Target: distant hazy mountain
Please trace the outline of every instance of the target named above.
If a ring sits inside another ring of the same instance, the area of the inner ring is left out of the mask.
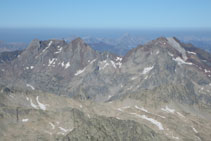
[[[137,36],[131,35],[128,33],[126,33],[121,36],[117,38],[101,38],[88,36],[84,37],[82,37],[83,40],[93,48],[101,52],[106,51],[108,51],[118,55],[123,56],[131,49],[136,47],[138,45],[143,44],[153,39],[153,36],[141,36],[135,35]],[[211,52],[211,40],[206,39],[208,38],[203,39],[203,38],[191,37],[183,35],[183,36],[181,35],[177,37],[185,43],[190,43],[209,52]],[[74,37],[67,39],[70,41],[74,39],[76,37],[72,36]]]
[[[25,48],[26,48],[27,44],[25,43],[7,43],[3,41],[0,40],[0,52],[7,51],[21,50]]]
[[[150,32],[147,35],[146,30],[143,34],[139,35],[140,34],[135,35],[133,34],[125,33],[120,36],[108,37],[88,36],[82,36],[82,39],[89,45],[96,50],[100,51],[101,52],[106,51],[117,54],[118,55],[124,56],[129,50],[136,47],[137,45],[144,44],[149,41],[153,39],[159,35],[158,33],[154,35],[154,34]],[[193,35],[189,35],[190,33],[186,35],[185,33],[181,32],[181,33],[177,35],[177,38],[186,43],[190,43],[209,52],[211,52],[211,40],[208,35],[200,36]],[[19,43],[13,42],[8,42],[0,41],[0,52],[5,51],[18,50],[22,49],[26,47],[28,43],[23,42]],[[70,41],[74,40],[77,36],[70,36],[72,37],[64,38],[66,41]],[[166,34],[169,36],[167,33]]]
[[[22,52],[22,50],[18,50],[14,51],[8,51],[0,52],[0,63],[8,63],[17,58],[19,54],[20,55]]]
[[[108,51],[122,56],[126,54],[129,50],[136,47],[137,45],[142,44],[147,40],[143,39],[145,38],[132,36],[127,33],[118,38],[114,38],[110,39],[106,38],[101,38],[85,37],[83,38],[86,43],[90,45],[94,49],[102,52],[103,51]]]
[[[184,41],[190,43],[196,46],[205,50],[209,52],[211,52],[211,40],[199,40],[195,39],[197,40],[190,40]]]

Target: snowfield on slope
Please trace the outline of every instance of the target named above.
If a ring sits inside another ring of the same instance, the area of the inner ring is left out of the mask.
[[[142,74],[146,74],[150,72],[154,67],[155,66],[152,66],[150,67],[143,68],[145,69],[142,71]]]
[[[159,129],[160,130],[164,130],[163,125],[161,123],[156,120],[152,118],[150,118],[145,115],[140,115],[136,113],[129,113],[131,114],[143,119],[144,119],[151,122],[152,124],[156,125]]]

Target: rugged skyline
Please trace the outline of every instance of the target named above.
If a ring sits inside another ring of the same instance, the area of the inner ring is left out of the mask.
[[[21,52],[8,52],[0,53],[0,128],[0,139],[5,140],[89,140],[145,140],[149,141],[154,140],[162,141],[169,140],[191,140],[198,141],[200,140],[209,141],[211,125],[210,117],[211,97],[211,54],[188,44],[184,44],[177,39],[172,37],[167,38],[160,37],[130,50],[127,54],[121,57],[117,55],[107,52],[101,53],[93,49],[80,38],[73,39],[70,43],[63,40],[33,40],[28,47]]]
[[[0,2],[0,135],[0,141],[210,141],[211,137],[211,32],[211,0],[104,0],[6,0]]]

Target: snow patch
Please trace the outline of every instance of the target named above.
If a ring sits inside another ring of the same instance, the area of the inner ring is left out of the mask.
[[[110,61],[113,67],[116,68],[117,68],[115,62],[111,60],[112,61]]]
[[[22,122],[28,122],[30,120],[28,119],[22,119]]]
[[[99,70],[103,70],[104,69],[109,65],[111,64],[115,69],[117,68],[121,68],[122,64],[121,61],[119,61],[120,60],[122,59],[119,58],[115,60],[118,60],[117,62],[115,62],[112,60],[109,61],[111,62],[107,62],[107,60],[102,61],[100,62],[100,66]]]
[[[108,62],[107,64],[107,60],[103,60],[105,61],[100,62],[100,64],[105,64],[103,66],[98,69],[101,70],[102,70],[106,68],[109,64]]]
[[[167,105],[165,108],[161,108],[161,110],[169,113],[174,113],[175,111],[175,109],[170,109]]]
[[[50,41],[48,45],[45,49],[43,49],[42,53],[43,53],[50,47],[53,42],[54,41]]]
[[[187,53],[195,55],[197,54],[195,52],[187,51]]]
[[[205,73],[210,73],[211,71],[206,69],[204,69]]]
[[[148,113],[149,113],[147,109],[146,111],[146,109],[142,107],[137,107],[139,106],[135,105],[135,108],[145,112]]]
[[[122,58],[120,57],[116,57],[116,61],[122,61]]]
[[[131,87],[127,88],[127,90],[131,90],[133,87],[134,86],[129,86]]]
[[[79,75],[84,72],[86,68],[83,68],[85,69],[79,70],[74,74],[75,76]]]
[[[117,110],[122,112],[124,111],[120,108],[117,109]]]
[[[137,85],[136,88],[139,88],[140,86],[141,85]]]
[[[123,112],[123,109],[127,109],[131,107],[130,106],[127,106],[119,108],[116,110]]]
[[[108,98],[109,99],[113,96],[109,95]]]
[[[46,109],[46,105],[43,104],[39,102],[39,96],[36,97],[36,98],[38,105],[40,108],[40,109],[45,111]]]
[[[65,70],[66,69],[70,67],[70,62],[67,62],[65,66]]]
[[[103,67],[98,70],[102,70],[106,68],[109,64],[107,62]]]
[[[142,107],[137,107],[139,106],[135,105],[135,108],[144,112],[149,113],[153,115],[158,116],[165,119],[166,117],[159,115],[151,113],[149,111]]]
[[[27,69],[25,70],[34,69],[34,66],[28,66],[30,67],[25,67],[24,70]]]
[[[58,47],[57,45],[58,51],[53,54],[57,54],[61,52],[63,48],[59,46]]]
[[[138,78],[138,76],[134,76],[136,77],[132,77],[131,80],[134,80]]]
[[[61,65],[63,68],[65,66],[64,62],[62,62]]]
[[[116,119],[121,120],[119,117],[116,117]]]
[[[159,122],[156,120],[152,118],[150,118],[145,115],[139,115],[135,113],[129,113],[135,115],[140,118],[144,119],[151,122],[152,124],[156,125],[159,129],[160,130],[164,130],[163,125]]]
[[[152,67],[148,67],[144,68],[143,72],[142,73],[142,74],[146,74],[151,71],[154,67],[155,66],[150,66]]]
[[[145,76],[144,80],[148,79],[148,75],[146,76]]]
[[[141,115],[141,118],[149,121],[155,125],[160,129],[158,130],[164,130],[164,129],[161,123],[154,119],[150,118],[149,118],[145,115]]]
[[[53,59],[49,59],[49,61],[48,66],[55,65],[55,61],[57,61],[57,59],[55,58],[51,58]]]
[[[33,103],[32,99],[30,99],[30,103],[33,108],[38,109],[38,106]]]
[[[26,86],[31,88],[32,90],[36,90],[35,89],[32,85],[28,84],[26,84]]]
[[[174,56],[172,53],[168,52],[168,55],[172,57]]]
[[[69,132],[73,129],[66,129],[62,127],[59,127],[60,130],[64,132]]]
[[[185,62],[184,60],[179,57],[174,58],[172,59],[177,62],[179,65],[184,64],[189,65],[193,65],[193,64],[189,62]]]
[[[117,62],[116,64],[120,69],[122,65],[122,63],[121,62]]]
[[[91,61],[90,64],[92,64],[97,60],[95,59]]]
[[[193,126],[192,128],[195,133],[199,133],[198,132]]]
[[[55,129],[55,125],[53,123],[49,122],[50,126],[51,124],[52,129]]]
[[[185,116],[178,112],[176,113],[181,117],[185,118]]]

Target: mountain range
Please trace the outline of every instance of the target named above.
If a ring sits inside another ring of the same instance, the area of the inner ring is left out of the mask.
[[[174,35],[173,33],[154,33],[148,32],[146,33],[142,31],[138,34],[132,33],[125,32],[127,33],[121,33],[120,35],[112,36],[107,37],[105,33],[101,34],[105,36],[95,35],[96,36],[87,34],[90,36],[82,35],[81,34],[81,39],[94,49],[100,52],[104,52],[107,51],[118,55],[123,56],[130,50],[137,47],[138,45],[147,43],[148,42],[155,38],[159,37],[160,35],[170,36]],[[185,34],[185,32],[184,31],[179,34],[177,32],[176,37],[183,42],[188,43],[190,43],[197,47],[207,51],[211,52],[211,40],[209,37],[209,33],[208,35],[200,33],[201,34],[204,36],[197,36],[199,33],[195,35],[191,34],[192,33]],[[1,41],[0,42],[0,52],[7,51],[23,50],[23,49],[27,47],[27,46],[31,40],[26,41],[22,39],[23,40],[14,40],[12,43],[11,41],[7,39],[7,42]],[[75,35],[71,35],[67,38],[63,38],[66,42],[70,42],[76,38],[78,37]],[[47,37],[37,36],[40,37],[38,38],[43,40],[47,38],[47,39],[52,37]],[[60,39],[61,37],[57,38],[55,39]],[[63,35],[66,36],[68,35]]]
[[[4,52],[0,53],[0,102],[1,106],[0,111],[0,133],[2,140],[163,140],[203,140],[208,141],[211,137],[211,69],[211,54],[190,44],[183,43],[174,37],[161,37],[134,48],[139,39],[124,40],[129,36],[126,36],[115,43],[111,44],[108,41],[92,40],[77,38],[70,42],[55,39],[42,41],[36,39],[32,41],[26,49],[20,51]],[[111,47],[116,45],[121,46],[127,46],[131,45],[130,51],[122,50],[120,54],[105,52],[102,47],[100,51],[94,50],[100,46]]]
[[[6,42],[0,40],[0,54],[1,52],[10,51],[21,50],[25,48],[26,48],[27,44],[26,43],[18,42],[8,42],[10,43]]]

